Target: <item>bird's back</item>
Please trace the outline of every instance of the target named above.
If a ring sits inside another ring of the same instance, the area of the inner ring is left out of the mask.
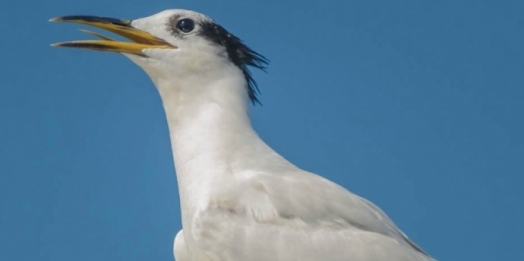
[[[368,201],[349,192],[336,184],[316,175],[301,171],[278,174],[248,172],[236,174],[241,183],[228,186],[228,198],[222,198],[212,203],[208,207],[197,212],[192,218],[190,235],[195,245],[193,249],[197,249],[212,261],[239,261],[243,260],[258,261],[288,261],[292,260],[311,261],[336,261],[340,260],[371,261],[383,260],[394,261],[427,261],[434,260],[426,254],[402,233],[380,209]]]

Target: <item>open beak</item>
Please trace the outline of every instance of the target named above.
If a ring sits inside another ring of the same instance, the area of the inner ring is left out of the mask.
[[[178,48],[163,40],[152,35],[147,32],[137,29],[131,26],[131,20],[123,20],[105,17],[89,16],[65,16],[51,19],[50,22],[68,22],[88,25],[106,30],[131,40],[133,42],[124,42],[116,40],[98,33],[93,32],[86,30],[81,30],[84,32],[100,38],[100,40],[86,40],[65,42],[52,44],[52,46],[82,48],[94,50],[132,54],[144,56],[142,50],[150,48],[171,49]]]

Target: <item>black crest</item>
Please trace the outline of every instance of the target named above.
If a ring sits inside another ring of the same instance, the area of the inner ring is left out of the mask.
[[[238,38],[216,23],[210,22],[204,22],[201,24],[202,30],[201,34],[211,41],[222,46],[224,46],[230,60],[241,69],[246,79],[249,97],[253,103],[260,103],[257,97],[259,90],[257,84],[253,78],[248,67],[249,66],[264,70],[269,61],[265,57],[251,49]]]

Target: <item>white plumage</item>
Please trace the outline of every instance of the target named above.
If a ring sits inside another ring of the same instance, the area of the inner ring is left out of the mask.
[[[174,245],[174,253],[177,261],[380,261],[425,261],[434,260],[408,239],[380,209],[368,201],[321,177],[298,168],[279,155],[261,140],[250,124],[248,113],[249,98],[253,99],[246,70],[249,59],[237,61],[235,55],[244,51],[253,55],[251,62],[262,62],[260,56],[242,44],[231,45],[226,42],[234,38],[206,16],[185,10],[168,10],[152,16],[132,21],[129,26],[149,33],[170,44],[173,48],[143,48],[143,56],[124,54],[146,71],[159,91],[167,117],[180,194],[183,229],[177,234]],[[194,22],[194,28],[181,25],[184,18]]]

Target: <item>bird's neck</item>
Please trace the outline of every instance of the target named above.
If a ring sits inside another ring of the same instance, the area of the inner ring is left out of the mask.
[[[237,175],[249,171],[265,170],[270,166],[293,167],[289,163],[264,143],[253,129],[249,119],[248,110],[248,101],[244,79],[226,79],[222,81],[215,81],[205,86],[174,86],[172,81],[156,82],[162,99],[168,122],[170,135],[182,206],[183,210],[188,211],[205,199],[200,197],[211,197],[215,190],[219,190]],[[180,93],[181,89],[189,88],[195,92],[194,96],[189,93]],[[184,216],[191,213],[183,213]]]

